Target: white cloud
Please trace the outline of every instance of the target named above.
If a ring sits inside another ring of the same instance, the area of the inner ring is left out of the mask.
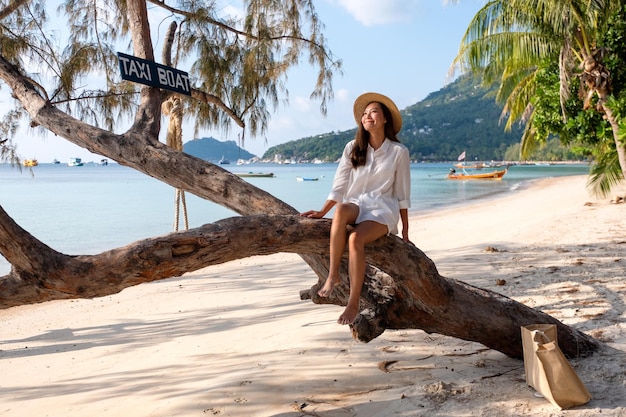
[[[292,100],[290,101],[292,106],[295,110],[299,112],[306,113],[311,111],[311,101],[310,99],[306,97],[299,96]]]
[[[346,89],[339,89],[339,90],[335,92],[335,100],[342,103],[346,102],[350,99],[350,95],[348,90]]]
[[[417,14],[420,8],[420,0],[415,0],[337,0],[338,4],[345,9],[359,22],[366,26],[372,26],[411,21]]]
[[[224,6],[221,11],[224,15],[230,18],[234,18],[241,19],[245,18],[245,11],[243,8],[243,4],[238,4],[236,5],[230,4]]]

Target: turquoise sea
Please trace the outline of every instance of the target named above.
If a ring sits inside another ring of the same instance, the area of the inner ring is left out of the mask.
[[[32,172],[26,168],[19,169],[6,164],[0,164],[0,204],[15,221],[36,237],[56,250],[69,254],[94,254],[145,238],[173,232],[175,189],[133,169],[114,164],[105,166],[89,163],[79,167],[70,167],[65,164],[43,164],[32,168]],[[588,174],[587,164],[530,165],[512,166],[502,181],[452,181],[444,178],[452,165],[448,163],[420,163],[412,165],[412,211],[422,212],[515,192],[538,178]],[[252,184],[267,191],[301,211],[322,208],[331,186],[337,164],[289,164],[283,165],[258,163],[246,165],[221,165],[232,172],[273,172],[274,178],[245,178]],[[189,227],[195,227],[237,214],[220,206],[186,193]],[[10,265],[0,256],[0,276],[9,273]],[[317,178],[317,181],[298,181],[296,177]]]

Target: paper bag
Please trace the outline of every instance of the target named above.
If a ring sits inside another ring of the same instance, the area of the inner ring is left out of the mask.
[[[587,403],[592,397],[577,375],[563,354],[558,346],[556,325],[551,324],[536,324],[521,327],[525,371],[527,384],[532,387],[554,405],[562,409],[569,408]]]

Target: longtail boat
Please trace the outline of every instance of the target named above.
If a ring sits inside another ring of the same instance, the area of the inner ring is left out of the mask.
[[[456,173],[455,171],[451,171],[447,176],[448,179],[455,180],[485,179],[488,180],[501,180],[507,172],[507,168],[503,170],[498,170],[490,172],[470,173],[462,172],[464,173]]]

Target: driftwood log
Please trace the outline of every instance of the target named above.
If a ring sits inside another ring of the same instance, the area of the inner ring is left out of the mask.
[[[178,275],[204,267],[250,256],[286,252],[322,256],[328,252],[330,221],[310,219],[295,215],[271,216],[264,215],[229,218],[191,230],[148,239],[96,255],[70,256],[55,252],[22,229],[0,208],[0,249],[4,253],[8,250],[18,255],[13,259],[13,272],[0,280],[0,307],[57,299],[102,296],[118,292],[129,286]],[[435,265],[421,250],[390,235],[370,244],[367,251],[370,268],[387,272],[369,274],[363,295],[364,310],[351,327],[353,336],[366,343],[389,329],[415,328],[477,342],[513,357],[522,357],[520,326],[537,323],[554,323],[558,327],[560,348],[569,356],[588,355],[598,348],[598,341],[563,324],[552,317],[499,294],[440,276]],[[345,277],[330,299],[318,298],[316,291],[321,282],[302,292],[300,297],[318,303],[332,303],[342,305],[347,301],[348,283]],[[46,271],[37,274],[31,271]]]

